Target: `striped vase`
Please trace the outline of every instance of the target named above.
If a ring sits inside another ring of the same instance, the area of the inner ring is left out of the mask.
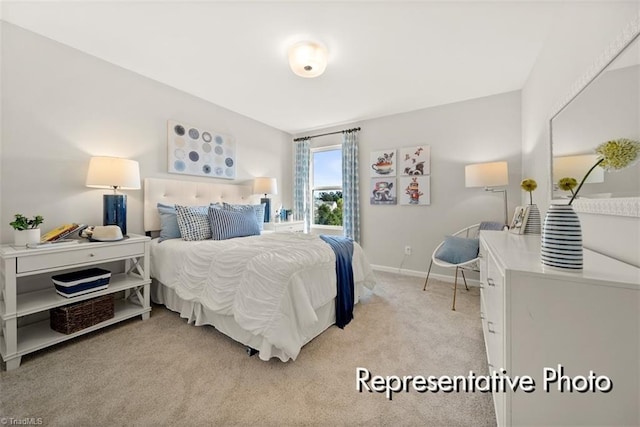
[[[541,235],[541,219],[540,212],[536,204],[532,204],[528,205],[529,211],[527,220],[523,234]]]
[[[583,267],[583,259],[582,236],[580,222],[578,217],[571,205],[562,205],[552,204],[547,211],[542,228],[541,243],[541,258],[542,264],[554,267],[576,270],[581,270]]]

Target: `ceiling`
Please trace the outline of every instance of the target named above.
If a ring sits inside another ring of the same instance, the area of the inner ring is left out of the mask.
[[[482,2],[389,1],[277,2],[218,1],[58,2],[5,1],[2,5],[2,19],[226,108],[291,134],[521,89],[553,25],[567,3],[512,1]],[[318,78],[307,79],[296,76],[288,69],[287,47],[303,38],[323,42],[329,50],[329,62],[326,72]]]

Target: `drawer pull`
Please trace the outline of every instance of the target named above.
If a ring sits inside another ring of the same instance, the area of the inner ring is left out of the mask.
[[[487,282],[489,286],[494,286],[495,288],[495,283],[493,279],[491,278],[487,278]]]
[[[496,333],[494,328],[493,330],[493,327],[494,323],[490,321],[488,321],[487,324],[487,328],[489,333]]]
[[[94,253],[90,253],[89,256],[89,257],[93,257],[96,255]]]

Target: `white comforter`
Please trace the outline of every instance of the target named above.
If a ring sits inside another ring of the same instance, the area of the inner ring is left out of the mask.
[[[261,335],[276,347],[281,348],[295,359],[310,330],[318,320],[314,310],[334,300],[336,292],[335,255],[331,247],[316,235],[297,233],[273,233],[256,236],[219,241],[186,242],[178,239],[152,243],[151,269],[152,276],[175,291],[183,300],[196,302],[216,313],[233,317],[239,326],[255,335]],[[369,264],[360,246],[354,243],[353,267],[355,283],[373,287],[375,280]]]

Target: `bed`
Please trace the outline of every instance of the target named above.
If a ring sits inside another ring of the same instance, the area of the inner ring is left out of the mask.
[[[263,232],[257,235],[219,240],[207,240],[187,241],[176,238],[163,240],[156,237],[162,227],[157,204],[189,206],[206,206],[210,204],[249,205],[256,203],[248,186],[148,178],[144,181],[144,230],[152,236],[151,251],[152,301],[165,306],[196,326],[209,325],[247,347],[250,353],[257,353],[262,361],[277,358],[283,361],[295,360],[303,346],[336,322],[336,298],[340,298],[337,291],[336,254],[333,247],[316,235],[290,232],[280,233]],[[354,283],[353,304],[357,303],[360,296],[375,285],[375,278],[363,250],[357,243],[353,243],[351,263]]]

